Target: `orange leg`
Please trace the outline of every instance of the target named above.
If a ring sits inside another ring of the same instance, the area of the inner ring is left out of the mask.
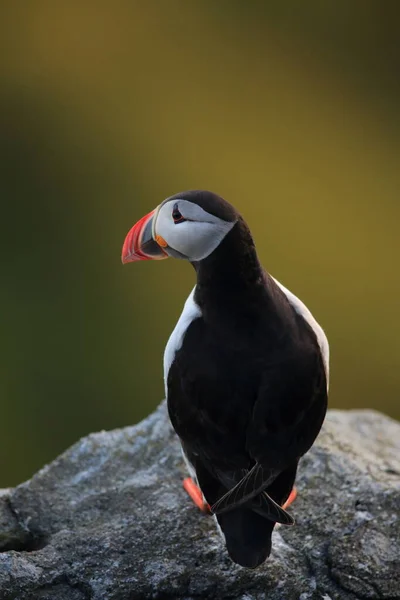
[[[203,495],[200,489],[190,476],[183,480],[183,486],[185,490],[188,494],[196,506],[203,512],[209,514],[211,511],[209,504],[204,500]],[[297,497],[297,490],[294,486],[288,498],[281,508],[286,509],[294,502]]]
[[[283,504],[282,508],[285,509],[286,509],[293,503],[297,496],[297,491],[296,487],[293,487],[292,491],[291,491],[289,496],[285,503]]]
[[[204,501],[203,495],[200,489],[193,480],[192,478],[188,477],[183,480],[183,486],[185,490],[188,494],[194,503],[202,512],[207,513],[211,512],[209,504]]]

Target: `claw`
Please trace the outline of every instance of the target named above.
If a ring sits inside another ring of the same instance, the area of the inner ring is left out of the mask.
[[[192,478],[188,477],[183,480],[183,486],[185,490],[188,494],[194,503],[202,512],[207,513],[211,512],[209,504],[205,501],[202,493],[200,489],[197,485]]]
[[[284,510],[286,509],[293,503],[297,496],[297,491],[296,487],[293,487],[288,498],[282,507]]]

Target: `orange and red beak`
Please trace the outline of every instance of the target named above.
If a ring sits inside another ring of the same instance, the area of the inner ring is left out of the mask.
[[[169,257],[164,248],[168,245],[161,236],[156,236],[154,230],[154,220],[158,212],[158,208],[152,211],[140,219],[130,230],[126,236],[123,246],[121,259],[123,264],[143,260],[161,260]]]

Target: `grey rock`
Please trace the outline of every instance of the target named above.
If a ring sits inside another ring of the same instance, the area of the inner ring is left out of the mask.
[[[212,518],[200,514],[183,491],[180,481],[186,476],[177,440],[170,427],[164,402],[155,412],[137,426],[89,435],[77,443],[27,482],[0,495],[0,600],[105,600],[225,598],[245,600],[295,600],[400,599],[400,537],[399,524],[400,424],[379,413],[370,411],[329,411],[324,427],[315,445],[302,461],[297,482],[299,496],[292,509],[297,522],[294,527],[279,527],[273,535],[273,553],[265,565],[254,571],[244,569],[230,562]]]

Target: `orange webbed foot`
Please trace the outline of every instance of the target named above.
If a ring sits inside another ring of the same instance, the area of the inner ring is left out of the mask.
[[[208,503],[204,499],[203,495],[200,489],[190,476],[183,480],[183,486],[185,490],[188,494],[194,503],[203,513],[207,514],[211,514],[211,509]],[[294,486],[288,498],[282,507],[285,510],[294,502],[297,497],[297,490]]]
[[[282,508],[285,510],[294,502],[297,497],[297,491],[296,487],[293,487],[288,498],[284,504],[283,504]]]
[[[200,489],[190,476],[183,480],[183,486],[185,490],[188,494],[194,503],[202,512],[206,514],[210,514],[211,510],[209,504],[205,501],[202,493]]]

